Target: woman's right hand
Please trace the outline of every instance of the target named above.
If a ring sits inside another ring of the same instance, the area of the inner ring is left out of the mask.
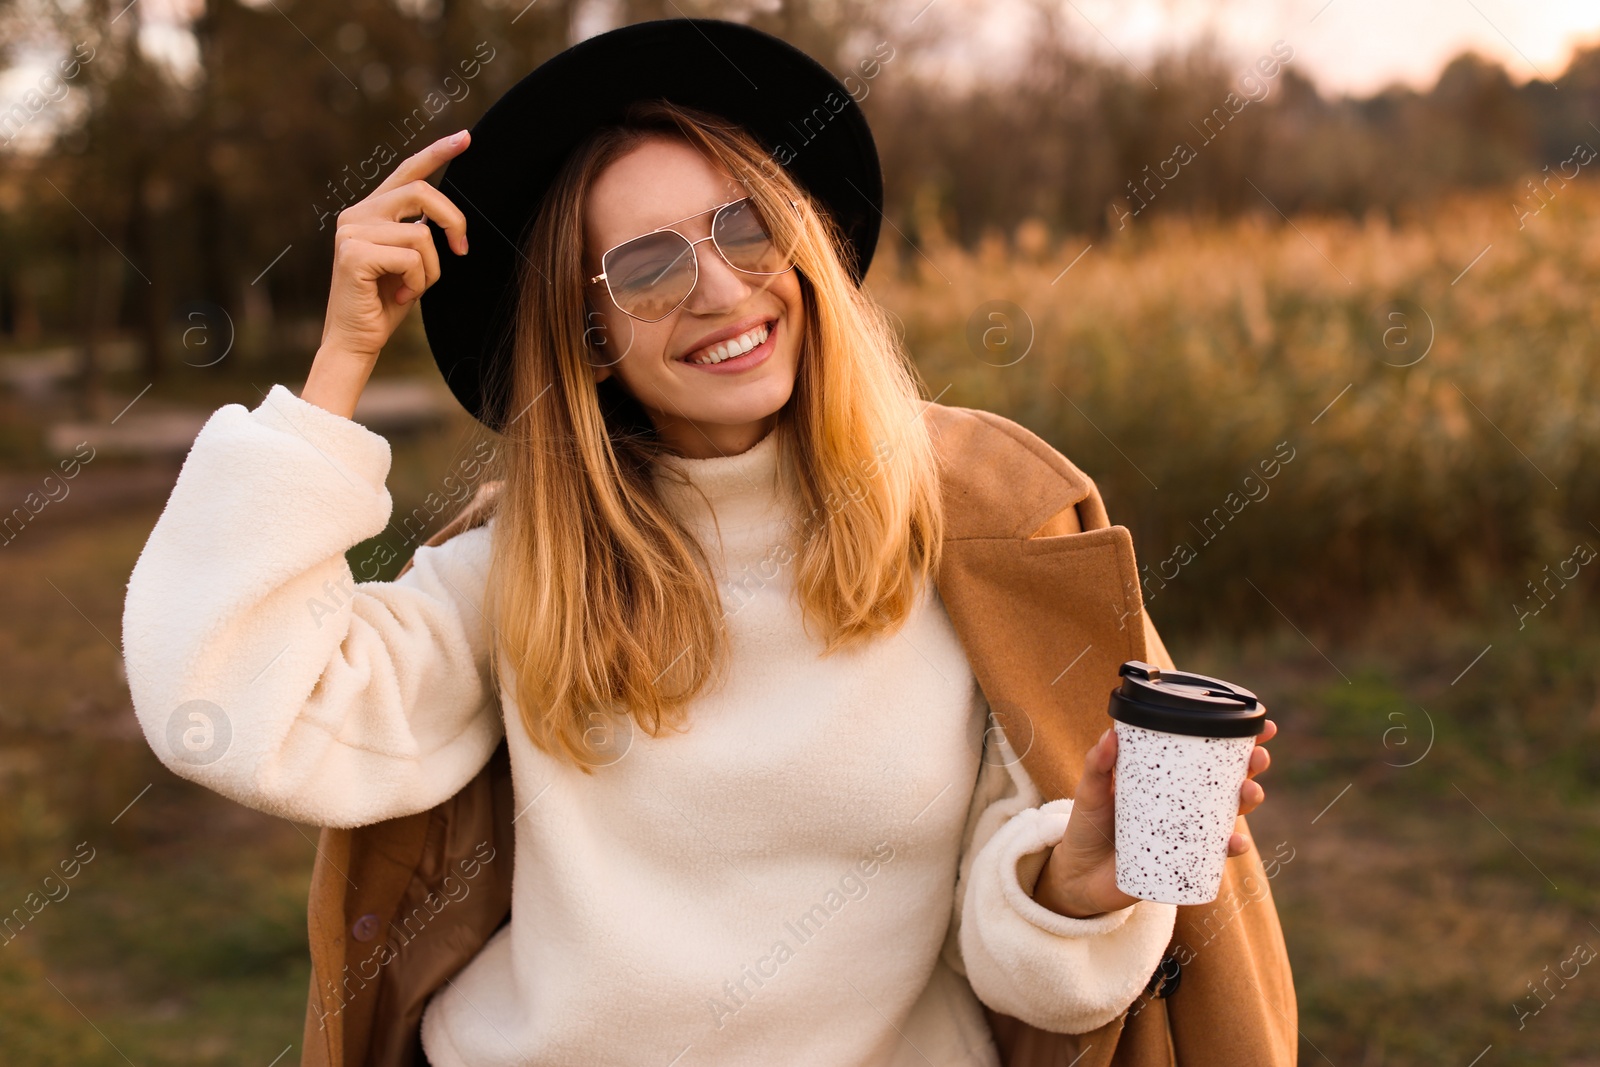
[[[471,143],[468,130],[440,139],[404,161],[365,198],[338,213],[331,286],[322,339],[301,397],[348,417],[379,354],[420,294],[440,277],[440,266],[430,230],[419,216],[434,220],[445,232],[456,255],[467,254],[466,218],[459,208],[425,179]]]

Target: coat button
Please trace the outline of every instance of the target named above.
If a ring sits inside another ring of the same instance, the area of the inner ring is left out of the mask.
[[[352,936],[358,941],[363,942],[371,941],[377,934],[381,925],[379,917],[375,914],[367,914],[356,920],[351,929]]]
[[[1168,998],[1177,989],[1181,979],[1181,966],[1179,960],[1172,954],[1163,958],[1143,991],[1158,998]]]

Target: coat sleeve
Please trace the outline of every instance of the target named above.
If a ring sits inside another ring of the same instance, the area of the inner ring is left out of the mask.
[[[454,794],[485,765],[505,730],[489,676],[489,625],[483,614],[492,520],[435,546],[419,546],[407,571],[393,582],[356,582],[345,552],[386,529],[393,505],[385,484],[391,461],[390,445],[381,435],[274,386],[254,411],[233,403],[216,410],[195,439],[171,495],[128,580],[123,619],[124,662],[136,717],[153,751],[173,772],[253,808],[302,823],[351,828],[429,809]]]
[[[1050,848],[1063,838],[1073,802],[1068,797],[1045,803],[997,724],[988,731],[965,832],[951,927],[944,949],[946,963],[967,977],[977,998],[992,1009],[1046,1031],[1079,1034],[1097,1029],[1120,1015],[1139,995],[1158,966],[1172,934],[1176,909],[1171,905],[1144,900],[1088,920],[1059,915],[1033,900],[1031,895]]]

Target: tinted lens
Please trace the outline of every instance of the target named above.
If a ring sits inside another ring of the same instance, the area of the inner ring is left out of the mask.
[[[671,231],[662,231],[643,236],[613,249],[607,256],[603,265],[613,299],[625,313],[647,320],[656,320],[668,314],[687,296],[694,282],[696,269],[693,250],[687,239]]]
[[[739,269],[750,273],[775,274],[786,270],[793,263],[789,251],[778,247],[773,240],[762,216],[752,199],[745,199],[726,206],[716,217],[713,229],[714,242],[729,263]]]

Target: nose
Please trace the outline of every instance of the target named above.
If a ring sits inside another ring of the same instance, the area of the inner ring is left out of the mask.
[[[699,314],[713,315],[726,312],[738,306],[754,291],[753,279],[731,267],[717,250],[709,235],[693,242],[697,258],[698,280],[686,305],[687,309]]]

